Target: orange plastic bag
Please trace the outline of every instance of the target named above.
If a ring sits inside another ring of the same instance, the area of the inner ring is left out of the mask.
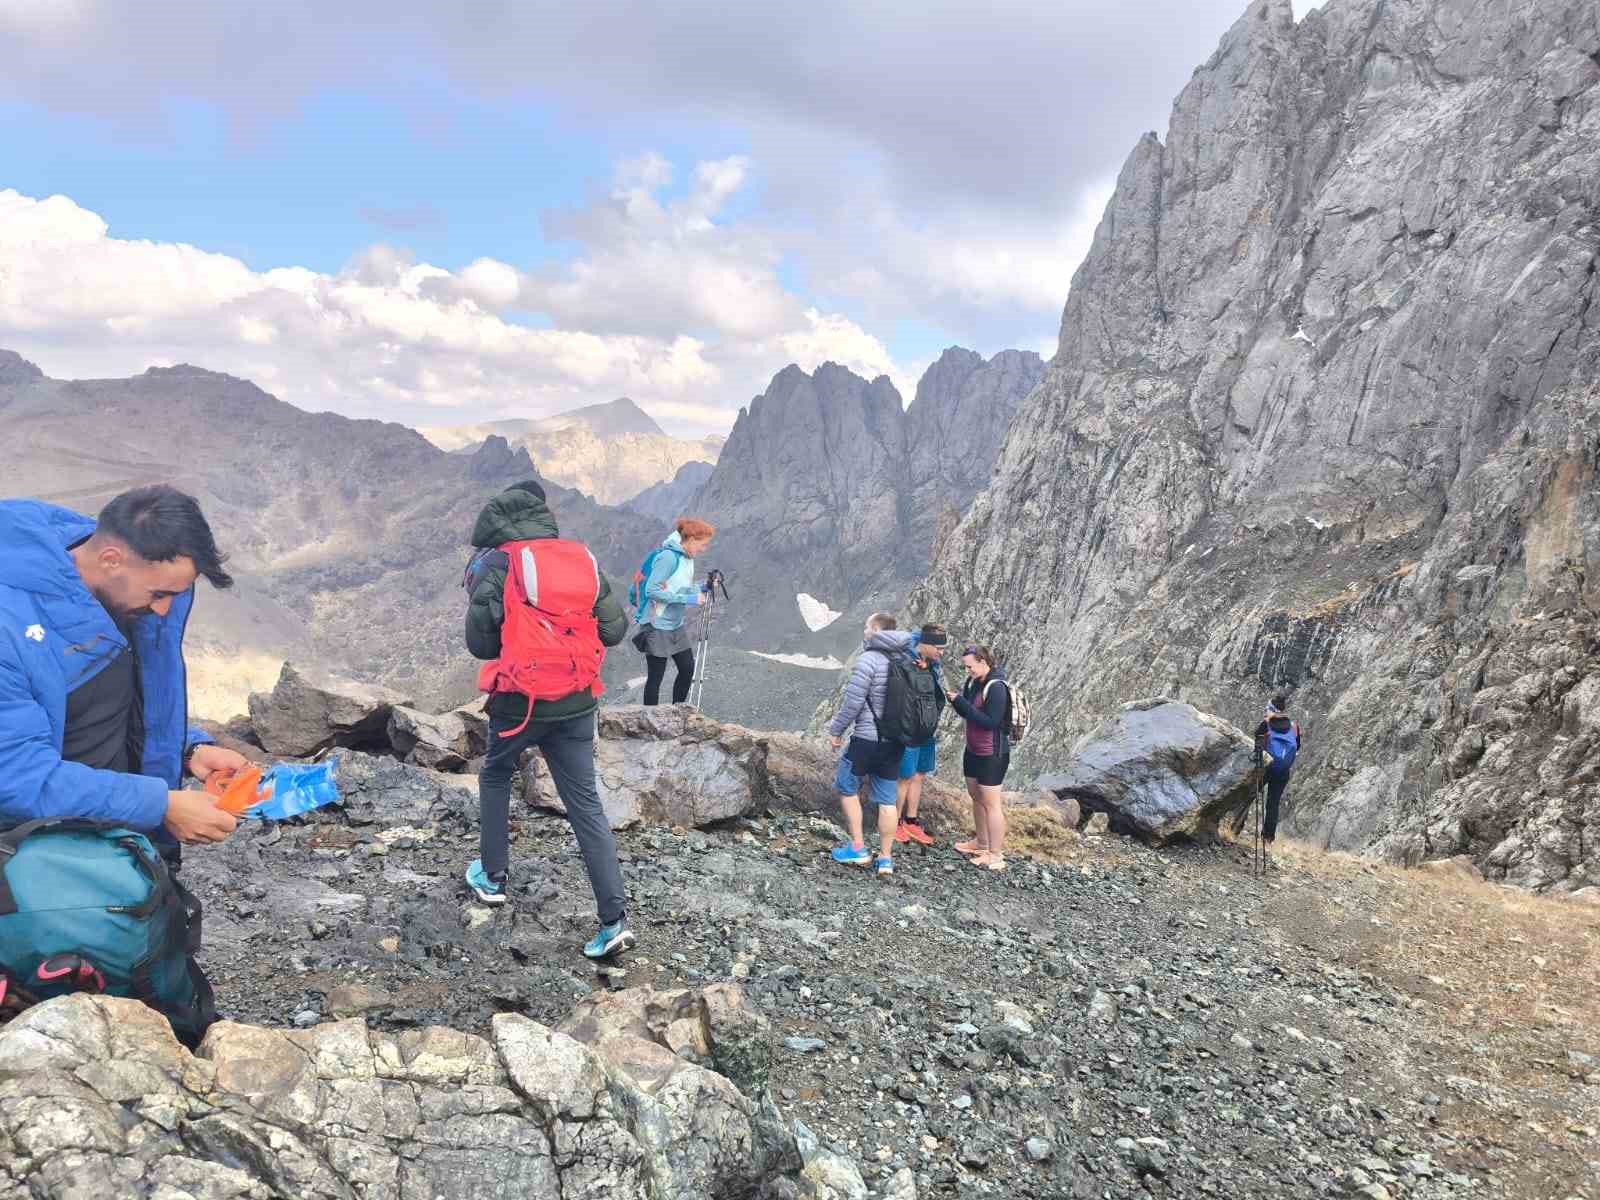
[[[235,816],[242,816],[248,808],[270,797],[272,788],[261,789],[262,773],[259,767],[251,766],[242,771],[215,771],[206,779],[205,791],[214,797],[218,807]]]

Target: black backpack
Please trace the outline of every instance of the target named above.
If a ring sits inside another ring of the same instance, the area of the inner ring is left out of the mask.
[[[880,740],[896,742],[908,747],[924,745],[935,737],[942,710],[942,698],[933,672],[910,663],[901,656],[884,654],[888,661],[888,675],[885,706],[882,715],[872,708],[869,689],[868,706],[874,717]]]

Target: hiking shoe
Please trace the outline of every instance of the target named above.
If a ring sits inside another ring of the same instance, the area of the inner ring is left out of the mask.
[[[837,863],[860,866],[870,865],[873,861],[872,853],[864,846],[856,847],[846,844],[832,849],[831,858]]]
[[[911,840],[911,836],[908,824],[903,821],[898,824],[894,834],[894,841],[899,844],[906,844]]]
[[[888,857],[878,857],[875,863],[876,873],[880,878],[893,876],[894,872],[894,867],[892,858]]]
[[[923,828],[919,822],[906,822],[900,827],[906,833],[906,839],[925,847],[934,845],[935,841]],[[903,840],[898,837],[897,831],[897,840]]]
[[[503,905],[507,902],[506,877],[503,873],[496,877],[490,877],[484,871],[480,860],[474,860],[465,873],[465,880],[481,903],[494,906]]]
[[[636,943],[635,935],[626,926],[624,921],[619,921],[613,924],[602,926],[594,938],[583,947],[583,954],[590,959],[604,959],[631,949]]]

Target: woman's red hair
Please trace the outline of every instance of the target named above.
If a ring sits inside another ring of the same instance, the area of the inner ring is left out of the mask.
[[[679,517],[675,523],[676,531],[682,541],[709,538],[715,535],[715,526],[701,519],[688,517]]]

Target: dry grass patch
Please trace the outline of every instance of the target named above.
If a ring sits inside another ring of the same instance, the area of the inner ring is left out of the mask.
[[[1008,855],[1023,856],[1047,863],[1061,863],[1075,860],[1081,845],[1079,836],[1054,809],[1044,806],[1020,806],[1007,809],[1006,851]]]

